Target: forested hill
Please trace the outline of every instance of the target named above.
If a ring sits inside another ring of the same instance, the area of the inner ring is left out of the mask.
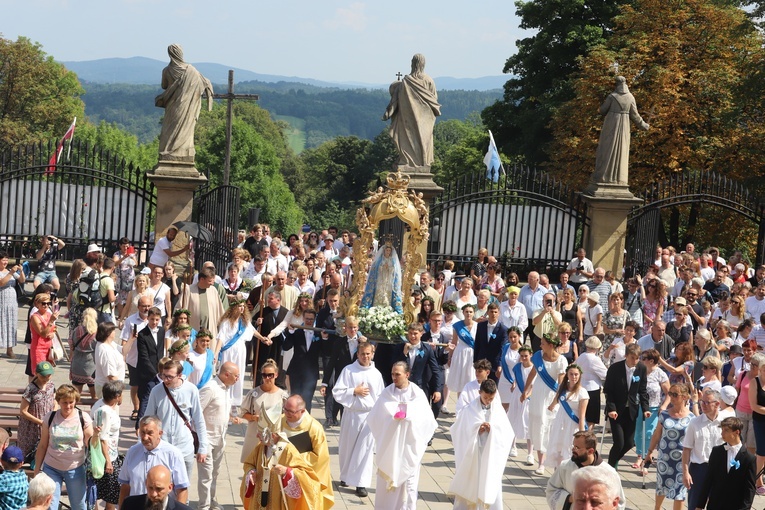
[[[385,125],[381,119],[390,97],[386,90],[368,89],[332,89],[287,82],[270,83],[251,81],[236,84],[235,93],[255,93],[260,95],[259,105],[270,112],[275,119],[285,120],[292,126],[291,143],[294,149],[315,147],[334,137],[352,135],[371,140],[381,132]],[[136,135],[141,142],[147,142],[158,136],[163,110],[154,106],[154,98],[161,90],[158,86],[123,84],[100,84],[83,82],[86,113],[93,122],[105,121],[114,123]],[[462,120],[495,102],[502,94],[501,90],[483,91],[445,90],[439,92],[439,101],[442,106],[441,120],[457,119]],[[226,85],[214,84],[215,91],[226,91]]]

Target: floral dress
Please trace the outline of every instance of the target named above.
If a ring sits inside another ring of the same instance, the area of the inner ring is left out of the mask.
[[[125,304],[128,294],[133,288],[135,277],[135,273],[134,266],[137,264],[135,256],[128,256],[124,259],[116,266],[115,271],[117,275],[118,303],[121,305]],[[118,251],[115,256],[118,260],[124,255]]]
[[[13,275],[4,286],[0,287],[0,348],[11,348],[16,345],[18,314],[18,305],[15,287],[17,283]],[[8,275],[9,270],[5,270],[0,273],[0,279]]]
[[[659,421],[664,429],[658,446],[659,454],[657,461],[657,473],[656,494],[674,500],[685,500],[687,496],[687,490],[683,483],[682,456],[684,435],[693,415],[690,414],[682,418],[673,418],[668,411],[662,411],[659,416]]]
[[[29,383],[22,396],[23,399],[29,402],[28,413],[41,419],[54,408],[54,402],[55,388],[53,382],[49,381],[43,388],[39,388],[34,382]],[[22,415],[20,415],[18,431],[18,444],[25,456],[36,449],[41,437],[41,426],[28,420]]]
[[[70,336],[70,341],[73,336],[75,329],[82,323],[82,315],[84,311],[84,307],[80,306],[77,302],[77,296],[74,291],[78,290],[79,280],[71,281],[68,274],[65,281],[65,287],[68,295],[72,296],[71,299],[71,306],[68,311],[68,315]]]
[[[617,315],[610,312],[606,313],[603,319],[603,327],[610,330],[623,329],[627,321],[631,320],[631,316],[626,310],[622,310],[621,314]],[[603,349],[607,349],[613,342],[617,338],[617,334],[613,333],[609,334],[605,334],[603,344]]]
[[[646,299],[643,304],[643,308],[642,311],[644,319],[643,324],[643,331],[649,331],[651,327],[653,321],[657,319],[656,315],[661,301],[660,299],[653,301]]]

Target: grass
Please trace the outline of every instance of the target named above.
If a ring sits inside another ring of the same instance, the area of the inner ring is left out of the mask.
[[[305,120],[296,117],[280,115],[273,115],[274,119],[278,121],[285,121],[289,126],[289,128],[285,130],[288,144],[293,151],[297,154],[300,154],[306,145]]]

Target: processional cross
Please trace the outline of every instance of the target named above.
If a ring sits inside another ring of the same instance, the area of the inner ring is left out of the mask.
[[[228,75],[228,92],[224,94],[213,94],[213,98],[218,99],[225,99],[227,102],[227,111],[226,116],[227,122],[226,127],[225,150],[225,156],[223,185],[229,185],[230,169],[231,143],[232,136],[233,104],[233,99],[256,100],[260,99],[258,94],[234,94],[234,70],[229,70]]]

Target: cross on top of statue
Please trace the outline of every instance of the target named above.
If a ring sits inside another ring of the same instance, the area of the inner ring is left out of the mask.
[[[403,75],[401,72],[399,72],[395,75],[397,76],[397,80],[400,81]]]
[[[224,174],[223,185],[229,185],[230,167],[231,139],[232,134],[233,104],[233,99],[256,100],[260,99],[257,94],[234,94],[234,70],[229,70],[228,75],[228,92],[224,94],[213,94],[212,98],[219,99],[225,99],[227,102],[227,110],[226,117],[227,121],[226,128],[225,155]]]

